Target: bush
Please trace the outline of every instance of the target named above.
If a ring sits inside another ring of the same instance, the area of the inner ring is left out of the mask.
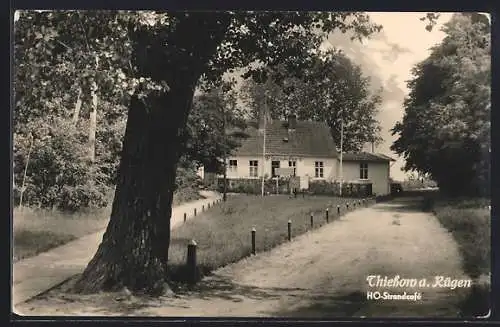
[[[73,129],[69,122],[62,119],[57,119],[44,126],[37,128],[37,133],[33,137],[19,133],[15,135],[14,160],[15,167],[14,174],[15,183],[14,192],[14,198],[15,204],[19,204],[24,181],[23,205],[45,208],[56,208],[68,211],[75,211],[82,207],[93,207],[98,208],[107,206],[110,187],[106,183],[106,178],[94,164],[89,161],[87,156],[88,148],[86,144],[80,140],[81,135]],[[24,180],[24,171],[27,164],[26,179]]]
[[[236,179],[231,179],[227,178],[226,181],[227,188],[227,192],[235,193],[254,194],[261,194],[262,190],[262,179],[252,179],[248,178]],[[265,194],[276,194],[276,180],[272,179],[266,179],[264,182],[264,190]],[[279,194],[289,194],[290,192],[288,181],[284,178],[280,178],[278,181],[278,188]],[[222,193],[224,189],[224,178],[218,178],[217,185],[218,185],[217,190]]]
[[[342,196],[353,197],[366,197],[372,195],[372,183],[342,183]],[[325,195],[340,196],[340,183],[337,182],[333,183],[325,181],[311,181],[309,184],[309,190],[312,194],[321,195]]]

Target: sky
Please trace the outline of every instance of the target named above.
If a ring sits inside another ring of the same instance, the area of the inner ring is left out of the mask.
[[[429,56],[431,47],[441,42],[445,35],[440,29],[443,23],[447,22],[451,17],[452,13],[442,13],[436,25],[430,33],[425,29],[426,23],[419,20],[426,13],[418,12],[414,13],[408,12],[401,13],[393,12],[372,12],[368,14],[374,22],[383,26],[382,31],[362,42],[350,40],[348,35],[340,33],[331,35],[324,46],[329,47],[333,46],[343,51],[355,63],[361,66],[365,75],[370,76],[373,89],[383,87],[382,101],[378,118],[381,124],[383,143],[375,148],[375,152],[382,153],[390,156],[396,160],[391,167],[391,177],[397,180],[404,180],[405,174],[401,169],[404,164],[404,160],[390,150],[390,146],[397,137],[391,135],[390,130],[395,124],[403,118],[404,113],[403,102],[408,93],[406,82],[412,78],[411,70],[416,64]],[[371,150],[368,146],[365,150]]]

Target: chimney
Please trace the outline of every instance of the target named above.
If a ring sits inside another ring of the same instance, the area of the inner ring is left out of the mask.
[[[296,129],[297,119],[295,114],[289,114],[288,117],[288,130],[291,131]]]

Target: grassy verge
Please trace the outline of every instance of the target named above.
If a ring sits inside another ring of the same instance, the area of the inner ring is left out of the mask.
[[[84,236],[100,230],[106,227],[110,216],[111,207],[95,210],[87,210],[70,214],[57,211],[28,208],[26,207],[21,210],[15,207],[13,214],[13,262],[30,257],[31,257]],[[185,202],[197,200],[201,198],[197,189],[193,188],[179,190],[174,194],[173,205],[175,206]]]
[[[459,250],[463,259],[463,268],[465,273],[477,281],[467,298],[462,303],[461,308],[463,316],[472,316],[485,315],[489,309],[490,283],[489,277],[491,270],[491,215],[489,207],[491,199],[456,198],[450,199],[436,193],[434,196],[425,200],[425,206],[433,211],[442,225],[451,232],[459,247]]]
[[[169,276],[173,282],[185,282],[185,264],[187,252],[187,243],[194,238],[197,244],[197,260],[200,271],[200,277],[208,274],[217,268],[239,260],[251,254],[251,228],[256,227],[256,252],[266,251],[287,240],[287,223],[290,219],[292,223],[292,237],[302,234],[311,229],[310,224],[310,212],[314,213],[314,227],[326,224],[325,209],[330,206],[329,221],[334,220],[337,216],[337,205],[342,205],[342,212],[345,212],[345,202],[352,202],[352,199],[321,196],[312,196],[292,198],[285,196],[272,196],[264,197],[247,195],[228,198],[228,202],[219,205],[203,213],[196,219],[190,220],[172,231],[169,253]]]
[[[26,208],[21,209],[15,208],[13,214],[13,262],[33,256],[51,249],[83,236],[97,231],[106,227],[110,214],[110,208],[70,214],[49,210]]]

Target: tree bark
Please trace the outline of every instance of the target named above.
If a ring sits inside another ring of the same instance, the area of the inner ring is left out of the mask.
[[[159,294],[163,292],[166,280],[166,274],[170,236],[170,221],[177,162],[180,156],[180,142],[185,128],[197,81],[222,40],[229,23],[228,17],[220,17],[212,13],[197,13],[181,19],[169,40],[168,53],[165,48],[164,43],[154,42],[152,47],[144,45],[135,52],[141,74],[165,74],[161,77],[169,86],[169,92],[141,99],[134,94],[130,105],[111,217],[101,244],[80,278],[75,284],[72,291],[83,293],[92,293],[100,291],[111,291],[126,287],[132,291],[143,291],[150,294]],[[139,35],[136,42],[145,42],[145,35]]]

